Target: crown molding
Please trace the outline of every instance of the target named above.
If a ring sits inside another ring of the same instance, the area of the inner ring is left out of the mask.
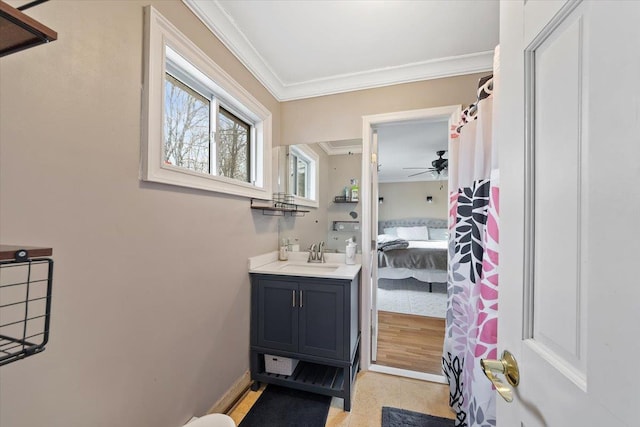
[[[425,80],[441,78],[491,71],[493,66],[493,51],[477,53],[409,64],[399,66],[341,75],[289,85],[285,85],[280,95],[285,101],[333,94]]]
[[[283,91],[284,85],[262,57],[237,26],[231,16],[221,6],[217,0],[209,1],[187,0],[181,0],[230,51],[271,93],[279,102],[283,100],[279,98],[278,93]]]
[[[282,81],[237,26],[232,18],[217,1],[181,0],[265,87],[280,102],[398,84],[490,71],[493,67],[493,51],[488,51],[444,58],[354,73],[333,76],[326,78],[288,84]]]
[[[359,139],[358,141],[352,145],[339,146],[335,146],[330,142],[320,142],[318,143],[325,153],[329,155],[338,155],[353,154],[362,153],[362,145]]]

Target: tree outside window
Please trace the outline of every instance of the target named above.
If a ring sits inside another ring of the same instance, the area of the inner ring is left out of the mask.
[[[250,142],[251,126],[219,105],[217,116],[217,141],[211,141],[211,110],[216,104],[167,72],[165,82],[165,127],[164,158],[165,163],[198,172],[222,176],[246,182],[250,182]],[[211,152],[211,145],[216,148]]]
[[[209,140],[210,130],[210,101],[206,98],[169,74],[166,74],[165,85],[164,153],[164,163],[203,173],[211,173],[210,166],[210,144]]]
[[[220,107],[218,115],[217,167],[218,173],[220,175],[247,182],[250,181],[250,126],[228,111]]]

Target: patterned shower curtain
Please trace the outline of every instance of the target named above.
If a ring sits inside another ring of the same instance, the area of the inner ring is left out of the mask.
[[[463,112],[460,125],[453,129],[449,155],[449,212],[448,297],[445,340],[443,356],[443,369],[450,386],[450,404],[456,413],[456,426],[496,426],[495,405],[496,393],[481,369],[479,360],[483,358],[497,359],[498,262],[498,250],[499,176],[496,147],[493,141],[493,111],[498,85],[499,51],[497,47],[494,59],[494,76],[481,79],[478,91],[478,102]]]

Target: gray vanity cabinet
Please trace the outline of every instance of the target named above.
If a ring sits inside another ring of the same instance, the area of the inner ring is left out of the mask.
[[[269,277],[258,279],[257,318],[258,331],[257,344],[262,347],[301,353],[323,357],[344,358],[344,294],[345,286],[341,284],[332,284],[310,281],[283,281]]]
[[[261,381],[345,398],[344,410],[350,410],[351,387],[357,371],[359,354],[358,303],[358,277],[352,280],[258,274],[251,274],[252,292],[251,317],[251,373],[255,388]],[[288,376],[269,373],[265,371],[264,354],[272,354],[296,359],[300,361],[294,372]]]

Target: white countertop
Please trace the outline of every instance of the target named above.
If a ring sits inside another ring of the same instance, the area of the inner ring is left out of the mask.
[[[307,263],[308,256],[308,252],[293,252],[289,253],[289,261],[278,261],[278,250],[264,254],[249,258],[249,273],[255,273],[294,276],[326,278],[353,280],[361,269],[361,264],[357,263],[352,265],[345,264],[345,254],[329,253],[325,254],[326,263]],[[358,262],[361,256],[358,254],[356,258]]]

